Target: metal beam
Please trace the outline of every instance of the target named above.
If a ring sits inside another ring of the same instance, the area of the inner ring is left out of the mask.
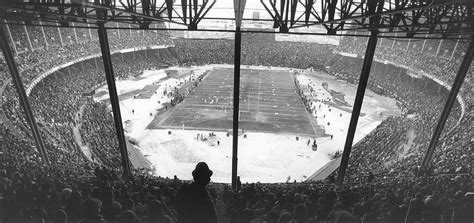
[[[458,71],[447,100],[432,137],[426,153],[421,166],[421,171],[425,170],[430,166],[434,152],[440,137],[445,124],[449,116],[451,110],[456,100],[457,95],[461,87],[473,58],[474,52],[474,35],[471,36],[471,41]]]
[[[7,31],[11,40],[13,40],[13,38],[8,24],[7,23],[7,22],[4,18],[3,22],[4,21],[5,28]],[[14,42],[12,42],[12,45],[16,55],[18,55],[18,52],[16,46]],[[0,26],[1,28],[1,24]]]
[[[232,154],[232,187],[235,191],[237,188],[237,172],[238,150],[238,145],[239,109],[240,82],[240,74],[241,52],[241,36],[240,27],[236,27],[235,36],[234,62],[234,81],[233,104],[233,132],[232,137],[233,135]]]
[[[373,14],[367,14],[367,10],[361,10],[360,15],[354,15],[358,13],[353,12],[352,16],[343,17],[339,19],[329,19],[325,21],[321,20],[305,25],[299,25],[292,28],[299,28],[326,24],[337,23],[354,20],[359,19],[364,19],[377,16],[383,17],[406,12],[418,11],[419,10],[427,9],[449,5],[460,4],[468,4],[467,0],[454,0],[452,1],[441,2],[433,4],[427,4],[419,6],[414,4],[404,8],[392,10],[386,10],[381,12],[377,12]],[[345,12],[340,11],[344,14]]]
[[[427,33],[428,31],[421,30],[417,31],[416,35],[426,35],[422,36],[407,37],[404,35],[389,36],[387,35],[378,37],[380,38],[403,39],[434,39],[455,40],[462,39],[460,40],[469,39],[461,37],[467,35],[474,34],[474,32],[467,28],[461,28],[463,29],[458,29],[447,32],[437,33],[439,32]],[[297,32],[291,32],[290,30],[289,34],[300,35],[307,35],[342,36],[365,37],[370,37],[370,34],[351,34],[345,33],[335,34],[319,33]],[[165,31],[194,31],[186,28],[182,29],[170,28],[152,28],[147,29],[158,31],[162,30]],[[195,31],[222,32],[234,33],[236,30],[214,29],[203,29],[201,28]],[[277,31],[253,30],[241,30],[241,33],[281,33]],[[143,30],[139,27],[133,27],[106,27],[106,29],[131,30]],[[354,29],[350,28],[346,29],[346,28],[338,30],[339,31],[355,31],[360,30],[365,32],[373,28],[363,27],[365,28]],[[70,27],[72,26],[54,25],[49,25],[45,24],[41,25],[30,24],[27,26],[50,27]],[[387,28],[382,28],[384,29],[379,30],[379,33],[386,33],[390,34],[401,33],[405,33],[402,31],[397,32],[393,31],[383,31]],[[24,25],[21,23],[9,22],[5,23],[0,22],[0,24],[15,25]],[[76,25],[71,27],[89,29],[89,26],[78,26]],[[450,34],[448,35],[452,37],[443,37],[443,35]],[[428,36],[429,33],[432,36]]]
[[[15,60],[10,48],[7,38],[4,32],[5,26],[1,25],[0,28],[0,43],[3,53],[3,55],[8,66],[12,77],[12,80],[17,91],[18,92],[19,102],[22,107],[24,111],[26,116],[26,120],[31,128],[32,134],[35,141],[36,147],[44,163],[49,164],[49,159],[46,152],[45,146],[43,141],[35,119],[26,94],[18,69],[15,63]]]
[[[130,169],[130,165],[123,128],[121,116],[120,109],[119,101],[116,88],[112,62],[110,52],[107,34],[104,24],[100,23],[98,26],[98,33],[102,56],[106,77],[109,93],[113,114],[115,125],[116,133],[118,140],[119,148],[121,155],[123,171],[122,179],[128,179],[131,175]]]
[[[345,144],[338,173],[338,186],[342,186],[342,185],[348,164],[357,125],[367,85],[371,67],[376,47],[378,31],[371,31],[371,34],[369,38],[364,59],[363,64],[356,95],[349,126]]]
[[[379,28],[389,28],[403,25],[403,30],[412,34],[422,34],[416,28],[423,26],[431,27],[430,31],[444,34],[470,26],[472,19],[472,0],[421,1],[399,0],[374,1],[330,0],[332,1],[313,0],[298,4],[293,0],[280,0],[281,6],[278,10],[274,0],[261,0],[262,4],[279,27],[281,32],[287,32],[291,29],[308,26],[321,25],[327,29],[328,34],[334,34],[338,31],[348,30],[344,27],[356,27],[351,29],[358,29],[365,30],[373,27],[369,20],[375,17],[382,17]],[[169,22],[188,26],[188,30],[198,30],[197,24],[204,19],[226,20],[231,18],[216,18],[206,17],[207,12],[212,8],[216,0],[211,3],[210,0],[194,1],[183,0],[183,13],[178,14],[173,6],[172,1],[167,1],[160,6],[154,1],[137,0],[133,3],[129,2],[117,6],[114,2],[92,3],[86,2],[76,3],[19,2],[15,0],[6,0],[4,4],[0,4],[1,13],[0,17],[22,21],[32,18],[37,18],[44,21],[58,22],[66,24],[71,22],[84,23],[86,19],[96,22],[107,22],[112,21],[133,24],[139,23],[142,29],[154,22]],[[159,16],[168,9],[168,20]],[[317,3],[321,3],[321,10],[312,6]],[[194,13],[188,15],[187,8]],[[172,16],[172,11],[176,11],[176,16]],[[371,4],[376,7],[369,10]],[[259,21],[268,21],[268,19],[259,19]],[[266,5],[272,5],[272,10]],[[100,10],[107,13],[98,13]],[[34,15],[43,15],[38,18]],[[451,22],[455,25],[447,25]],[[136,7],[140,5],[145,8]],[[337,2],[341,3],[339,7]]]
[[[148,15],[138,13],[131,11],[124,10],[119,8],[109,7],[104,6],[97,4],[85,2],[82,2],[81,4],[88,7],[96,9],[101,9],[106,10],[112,12],[117,12],[122,14],[126,14],[137,17],[138,18],[147,19],[152,21],[161,22],[168,22],[177,24],[181,25],[185,25],[184,24],[170,20],[163,19],[159,17],[148,16]]]

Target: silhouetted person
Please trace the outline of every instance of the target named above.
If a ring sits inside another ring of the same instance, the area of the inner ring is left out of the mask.
[[[211,177],[213,173],[205,162],[199,162],[196,166],[195,170],[192,173],[194,182],[190,184],[183,184],[176,194],[177,213],[178,221],[181,222],[217,222],[217,217],[213,202],[206,188],[210,181],[210,177]]]

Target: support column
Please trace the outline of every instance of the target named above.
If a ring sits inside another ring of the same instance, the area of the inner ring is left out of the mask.
[[[453,59],[454,55],[459,43],[459,39],[458,39],[452,52],[450,59],[450,61]],[[461,38],[463,36],[461,35],[460,34],[458,38]]]
[[[23,22],[23,27],[27,38],[28,44],[30,50],[33,51],[33,45],[32,45],[30,37],[28,31],[26,27],[25,22]]]
[[[441,39],[436,52],[436,56],[437,58],[440,50],[441,44],[442,46],[443,39]]]
[[[44,29],[43,24],[41,20],[39,20],[39,22],[41,29],[45,44],[45,47],[47,51],[49,48],[49,42],[48,44],[47,39]]]
[[[91,42],[93,39],[91,30],[90,25],[91,24],[87,23],[89,35]]]
[[[429,34],[425,34],[425,39],[424,39],[421,51],[422,54],[426,43],[426,41],[428,39],[426,39],[428,35]]]
[[[64,46],[64,42],[62,36],[59,26],[59,25],[57,22],[56,25],[58,25],[57,30],[58,32],[61,45],[62,46]]]
[[[471,41],[456,76],[451,89],[447,100],[432,137],[427,151],[424,158],[421,166],[421,170],[426,170],[430,166],[435,149],[447,119],[448,119],[451,110],[456,100],[457,95],[461,87],[473,58],[474,52],[474,34],[471,38]]]
[[[236,27],[235,37],[234,60],[234,81],[233,104],[233,131],[232,138],[233,136],[232,151],[232,187],[235,191],[237,188],[237,173],[238,151],[238,141],[239,119],[239,106],[240,84],[240,74],[241,52],[241,34],[240,27]]]
[[[394,48],[396,39],[395,37],[393,40],[392,38],[393,42],[391,48],[392,50]],[[398,33],[395,33],[395,35],[396,37]],[[398,29],[397,30],[398,32]]]
[[[76,29],[75,24],[73,21],[72,23],[73,28],[74,26],[73,30],[76,43],[79,43],[78,36],[77,38],[77,33]]]
[[[12,77],[12,80],[17,91],[18,92],[19,102],[23,109],[25,113],[26,119],[31,129],[35,142],[36,147],[44,163],[49,164],[49,159],[46,152],[44,143],[43,141],[31,108],[19,73],[17,66],[16,66],[14,57],[12,53],[6,36],[3,30],[3,26],[0,26],[0,45],[2,49],[3,55],[8,66]]]
[[[14,41],[9,27],[7,23],[7,20],[4,19],[3,22],[4,20],[5,27],[9,35],[10,40],[12,41],[12,45],[14,49],[16,55],[18,55],[18,52]]]
[[[411,38],[410,40],[409,38],[406,50],[407,53],[409,51],[409,47],[411,42]]]
[[[363,65],[360,77],[355,100],[353,108],[350,122],[343,152],[341,162],[338,173],[338,186],[342,186],[347,167],[348,167],[349,158],[351,151],[355,133],[363,101],[364,96],[368,81],[371,67],[376,47],[378,31],[371,31],[371,34],[369,38],[363,63]]]
[[[117,35],[120,40],[120,31],[119,24],[117,21],[116,25],[117,29]]]
[[[130,168],[130,164],[127,150],[126,145],[126,141],[122,124],[119,101],[116,88],[112,62],[110,52],[106,29],[105,30],[104,24],[98,24],[98,33],[104,67],[105,69],[106,77],[113,114],[115,125],[116,133],[118,140],[120,153],[121,153],[123,172],[122,179],[128,179],[131,175]]]

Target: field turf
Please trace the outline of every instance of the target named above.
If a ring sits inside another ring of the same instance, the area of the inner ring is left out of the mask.
[[[240,100],[240,114],[239,129],[255,132],[280,133],[311,136],[319,136],[324,135],[324,130],[320,128],[306,110],[302,101],[297,92],[293,79],[288,71],[280,70],[241,69]],[[157,116],[149,125],[147,129],[170,128],[180,128],[193,129],[215,131],[226,131],[232,129],[232,119],[233,69],[225,68],[214,68],[193,91],[177,106],[170,111]]]

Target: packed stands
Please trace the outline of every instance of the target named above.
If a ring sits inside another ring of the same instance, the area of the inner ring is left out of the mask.
[[[472,111],[457,124],[461,114],[459,103],[453,108],[436,152],[432,171],[424,176],[415,176],[447,96],[447,90],[425,87],[429,80],[409,78],[407,69],[388,64],[375,63],[368,83],[371,90],[397,99],[406,116],[388,118],[353,148],[345,186],[337,189],[333,183],[334,175],[324,182],[309,182],[278,184],[245,183],[238,191],[229,190],[228,185],[213,184],[208,188],[217,209],[225,209],[217,218],[233,222],[472,222],[473,195],[466,192],[472,191]],[[29,99],[45,142],[52,165],[44,165],[34,145],[14,88],[10,85],[3,94],[2,109],[15,128],[11,129],[1,126],[0,163],[1,195],[0,222],[7,222],[137,222],[174,222],[179,219],[175,199],[176,194],[183,182],[178,179],[167,179],[151,176],[147,170],[134,169],[134,178],[126,181],[120,180],[120,162],[112,118],[104,103],[84,99],[80,96],[105,81],[101,60],[88,60],[60,70],[43,79],[32,91]],[[137,59],[132,60],[130,55],[113,56],[115,76],[125,79],[138,75],[144,70],[156,68],[162,63],[186,65],[233,63],[233,40],[170,39],[157,32],[117,30],[108,32],[112,51],[141,46],[176,44],[176,48],[136,53]],[[95,33],[86,29],[56,28],[44,28],[44,39],[40,28],[27,28],[33,47],[32,52],[23,26],[10,26],[15,46],[20,50],[16,58],[25,86],[43,72],[58,65],[91,55],[100,53]],[[249,42],[242,43],[242,63],[251,65],[280,66],[306,69],[311,67],[326,70],[337,78],[356,84],[361,68],[361,59],[335,54],[332,46],[314,44],[270,41],[266,42]],[[410,68],[422,70],[450,83],[461,55],[455,53],[452,61],[431,55],[437,42],[428,42],[431,50],[401,54],[403,46],[387,40],[382,45],[376,56]],[[84,123],[80,131],[100,162],[93,162],[85,157],[74,140],[72,130],[79,120]],[[345,37],[336,51],[361,54],[364,48],[357,47],[360,40]],[[408,129],[414,129],[416,138],[407,151],[400,149]],[[83,105],[85,114],[79,118],[74,115]],[[467,101],[469,110],[473,106]],[[63,44],[58,40],[62,35]]]

